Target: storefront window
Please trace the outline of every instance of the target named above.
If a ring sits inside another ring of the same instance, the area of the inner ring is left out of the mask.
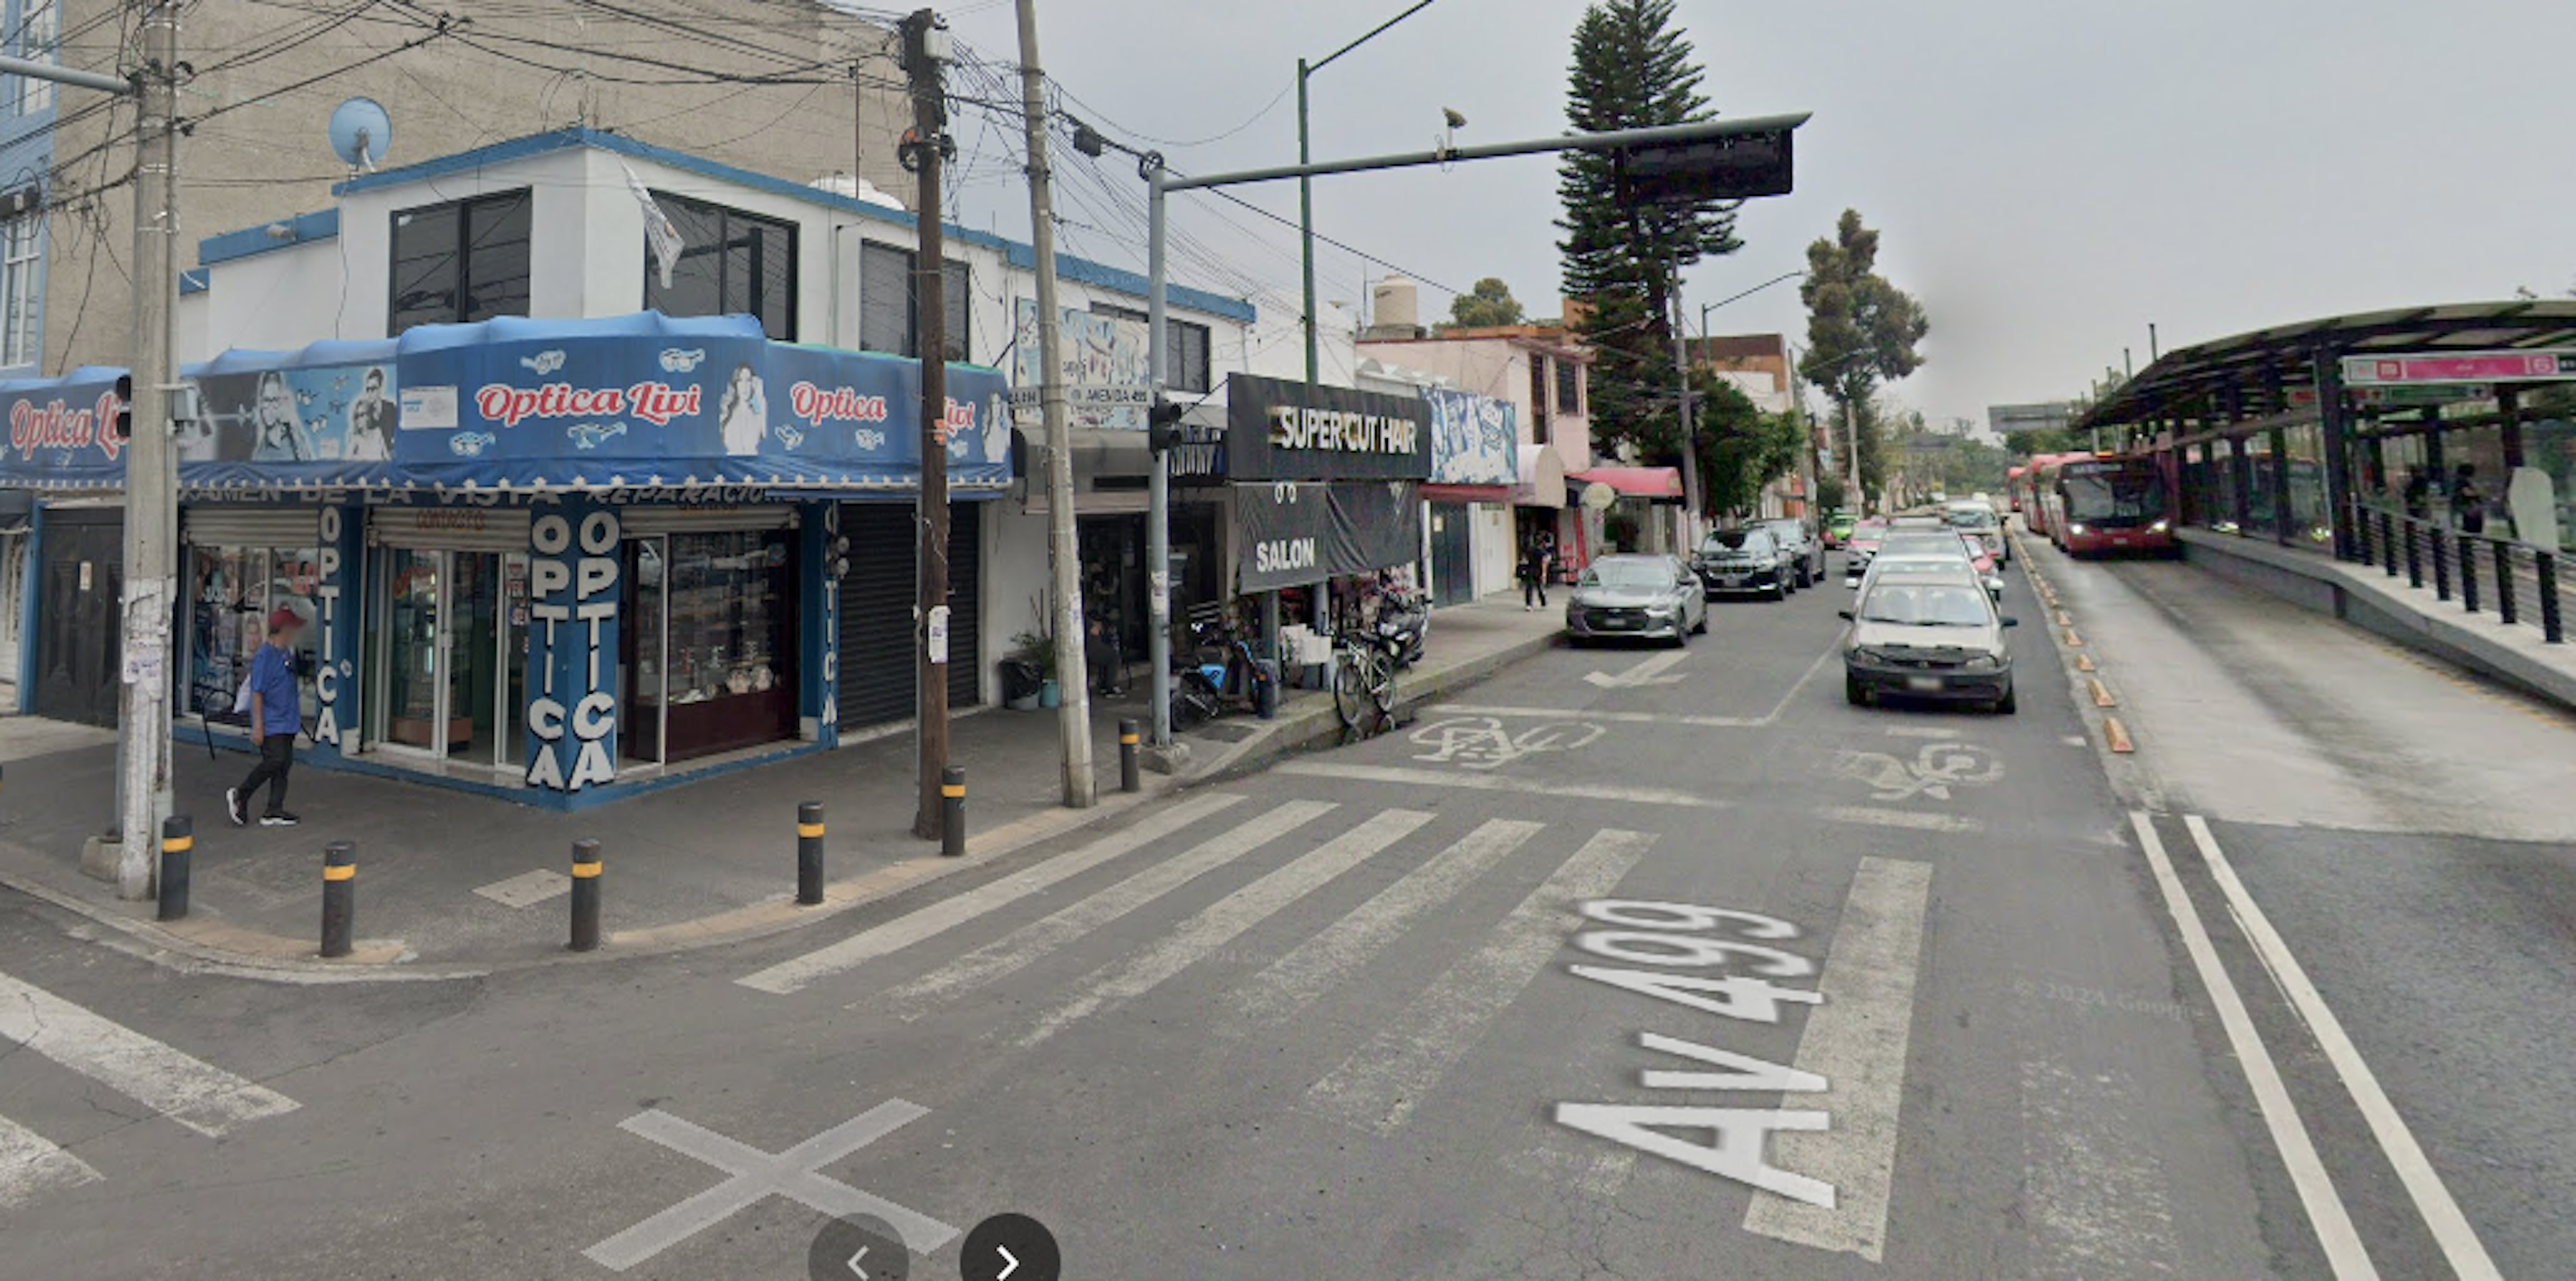
[[[629,657],[630,714],[624,727],[630,756],[671,762],[793,737],[797,726],[793,654],[795,620],[793,534],[785,530],[673,534],[637,542],[634,565],[635,601]]]
[[[220,720],[231,718],[234,697],[258,649],[266,642],[266,620],[276,608],[291,609],[305,622],[294,636],[294,669],[299,679],[299,703],[308,725],[319,711],[313,677],[318,665],[317,554],[313,548],[280,549],[195,547],[190,550],[189,654],[184,709]]]

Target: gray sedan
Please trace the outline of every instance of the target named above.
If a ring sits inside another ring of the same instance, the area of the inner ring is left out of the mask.
[[[1576,644],[1598,639],[1640,637],[1666,639],[1676,646],[1686,644],[1687,635],[1707,630],[1706,605],[1700,580],[1684,562],[1669,555],[1623,554],[1597,558],[1583,572],[1566,607],[1567,637]]]

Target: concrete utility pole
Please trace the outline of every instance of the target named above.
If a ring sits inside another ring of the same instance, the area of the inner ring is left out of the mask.
[[[1703,511],[1701,484],[1695,447],[1696,428],[1690,372],[1686,352],[1687,338],[1679,259],[1676,255],[1671,276],[1671,320],[1674,338],[1674,362],[1679,388],[1678,402],[1682,445],[1682,473],[1685,495],[1684,539],[1686,553],[1697,547],[1699,526]]]
[[[1150,742],[1159,749],[1171,748],[1171,668],[1169,534],[1169,454],[1152,451],[1148,493],[1147,550],[1149,600]],[[1158,405],[1168,382],[1168,371],[1165,192],[1169,181],[1159,153],[1146,156],[1142,167],[1149,186],[1149,376]]]
[[[913,833],[924,839],[941,839],[944,827],[941,787],[948,758],[948,543],[950,530],[947,488],[943,229],[941,215],[941,151],[945,142],[942,73],[950,52],[948,31],[932,10],[919,10],[904,21],[906,64],[916,120],[909,146],[917,164],[919,182],[916,209],[918,240],[913,278],[922,387],[920,415],[921,472],[918,505],[917,626],[920,630],[917,670],[918,807]]]
[[[172,366],[172,296],[175,289],[175,75],[178,62],[178,5],[176,0],[148,0],[142,5],[140,99],[137,135],[132,438],[124,444],[127,470],[122,614],[124,675],[120,773],[122,797],[117,881],[120,898],[136,901],[152,895],[161,820],[171,812],[171,742],[170,649],[175,583],[176,487],[169,407]]]
[[[1868,515],[1867,495],[1862,486],[1862,476],[1859,429],[1857,423],[1856,402],[1848,399],[1844,403],[1845,425],[1850,455],[1848,467],[1851,502],[1856,518]]]
[[[1058,303],[1044,91],[1034,0],[1017,0],[1036,279],[1036,303],[1041,373],[1041,408],[1046,442],[1050,561],[1054,599],[1051,622],[1060,695],[1059,724],[1064,805],[1074,808],[1090,808],[1096,799],[1088,709],[1088,691],[1068,407],[1060,360],[1061,327]]]

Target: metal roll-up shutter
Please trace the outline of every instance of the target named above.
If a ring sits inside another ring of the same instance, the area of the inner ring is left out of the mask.
[[[768,506],[692,508],[684,507],[642,507],[626,509],[619,513],[623,532],[627,537],[704,532],[766,531],[792,527],[796,522],[796,508],[787,504]]]
[[[500,553],[529,551],[531,514],[528,510],[469,507],[443,507],[435,508],[377,508],[370,513],[369,540],[373,545],[404,548],[427,548]]]
[[[841,508],[841,534],[850,540],[849,572],[842,582],[840,594],[838,724],[846,732],[908,718],[914,714],[914,655],[912,621],[915,558],[914,509],[910,503],[846,504]]]
[[[980,509],[971,503],[952,506],[949,548],[949,700],[952,708],[972,707],[980,703],[981,650],[980,645]]]
[[[236,509],[220,507],[191,507],[182,513],[183,540],[195,546],[213,547],[307,548],[316,546],[319,536],[319,509]]]

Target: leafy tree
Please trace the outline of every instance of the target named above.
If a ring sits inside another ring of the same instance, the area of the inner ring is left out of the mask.
[[[1488,277],[1477,281],[1470,292],[1454,297],[1451,304],[1451,320],[1438,328],[1473,328],[1517,325],[1525,322],[1524,308],[1511,294],[1507,285],[1500,278]]]
[[[1800,373],[1833,401],[1838,422],[1845,410],[1855,411],[1859,421],[1859,450],[1864,487],[1873,493],[1883,486],[1884,472],[1882,433],[1871,401],[1880,384],[1907,376],[1924,363],[1915,347],[1928,333],[1928,319],[1919,303],[1875,272],[1880,233],[1865,227],[1857,210],[1845,210],[1833,238],[1816,240],[1808,249],[1809,269],[1800,291],[1810,313],[1807,350],[1800,360]]]
[[[1675,273],[1707,256],[1729,254],[1740,246],[1733,233],[1735,202],[1712,201],[1696,207],[1647,210],[1621,200],[1612,157],[1579,151],[1565,153],[1560,172],[1563,277],[1567,293],[1588,303],[1578,328],[1597,356],[1590,375],[1592,432],[1599,446],[1635,445],[1642,462],[1679,464],[1678,391],[1672,364],[1670,281]],[[1712,117],[1690,47],[1671,23],[1675,0],[1601,0],[1588,8],[1575,31],[1566,111],[1572,129],[1585,132],[1681,124]]]

